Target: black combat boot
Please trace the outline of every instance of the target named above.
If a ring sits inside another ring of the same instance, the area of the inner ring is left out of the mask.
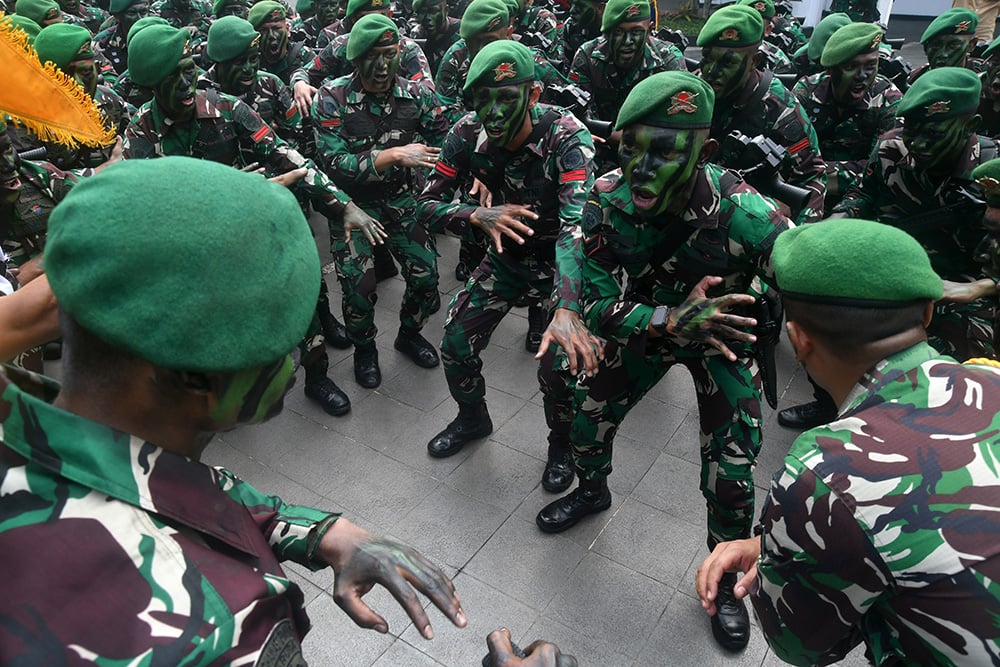
[[[492,433],[493,427],[485,402],[484,401],[474,404],[459,404],[459,415],[445,429],[434,437],[428,444],[427,448],[430,455],[437,458],[443,458],[451,456],[459,452],[464,445],[470,441],[486,437]]]
[[[536,518],[536,524],[545,533],[558,533],[564,531],[573,526],[584,517],[607,510],[612,505],[612,497],[607,485],[606,479],[594,480],[581,479],[579,487],[569,494],[547,505],[539,512]]]
[[[545,318],[545,312],[541,305],[530,305],[528,309],[528,329],[525,339],[525,349],[533,354],[538,352],[546,325]]]
[[[373,247],[373,259],[376,282],[380,282],[398,275],[399,271],[395,264],[390,251],[385,244],[375,244]]]
[[[341,416],[350,411],[351,405],[349,398],[327,375],[328,362],[324,352],[320,357],[305,367],[306,380],[304,390],[305,396],[320,405],[324,411],[333,416]]]
[[[569,488],[575,476],[575,465],[568,435],[551,433],[548,437],[549,442],[547,460],[542,479],[542,485],[545,490],[552,493],[562,492]]]
[[[740,651],[748,644],[750,630],[749,621],[749,615],[744,601],[736,598],[733,589],[737,581],[737,573],[726,573],[720,581],[715,601],[717,613],[711,617],[711,626],[714,637],[719,645],[730,651]]]
[[[346,328],[328,309],[318,308],[317,313],[325,340],[329,344],[334,347],[340,349],[346,349],[351,348],[352,344],[348,336]]]
[[[783,427],[801,430],[807,430],[834,421],[837,416],[837,407],[829,393],[817,385],[813,379],[807,375],[807,378],[813,386],[814,401],[784,409],[778,412],[777,422]]]
[[[364,346],[356,346],[354,354],[354,370],[356,381],[363,387],[371,389],[376,388],[380,385],[382,379],[378,359],[378,354],[376,346],[374,342]]]
[[[433,368],[439,365],[439,356],[434,346],[423,337],[418,331],[401,327],[393,346],[408,357],[417,365],[424,368]]]

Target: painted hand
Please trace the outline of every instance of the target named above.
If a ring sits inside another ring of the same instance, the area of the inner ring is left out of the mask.
[[[577,313],[569,309],[559,308],[554,311],[552,320],[544,332],[536,359],[541,359],[551,344],[555,343],[563,348],[568,356],[571,374],[575,375],[581,370],[590,376],[596,372],[599,360],[604,358],[604,341],[592,334],[585,326]]]
[[[522,222],[520,218],[538,219],[538,215],[532,211],[529,207],[515,204],[504,204],[499,206],[486,208],[482,207],[476,209],[470,217],[470,221],[479,227],[491,238],[498,253],[502,253],[502,237],[507,236],[519,244],[525,243],[522,235],[530,236],[534,234],[533,230]]]
[[[343,215],[344,226],[347,242],[350,242],[353,230],[360,230],[372,245],[383,244],[388,236],[381,223],[372,218],[354,203],[350,202],[346,206]]]
[[[395,164],[402,167],[413,167],[433,169],[435,165],[441,149],[439,148],[418,143],[413,143],[391,149],[396,151]]]
[[[555,644],[548,642],[536,641],[524,649],[525,658],[517,657],[514,653],[509,629],[503,628],[491,633],[487,638],[487,644],[489,648],[489,664],[493,667],[578,667],[578,662],[573,656],[563,655]]]
[[[706,276],[700,280],[683,303],[670,311],[667,321],[667,331],[670,335],[704,342],[719,350],[731,361],[736,361],[737,357],[722,340],[726,339],[744,342],[755,342],[756,336],[740,329],[756,326],[757,320],[732,314],[727,311],[733,307],[754,304],[754,297],[744,294],[730,294],[719,297],[709,298],[706,294],[708,289],[723,282],[722,277]]]

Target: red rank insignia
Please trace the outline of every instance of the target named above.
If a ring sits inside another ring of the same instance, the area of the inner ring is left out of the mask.
[[[387,29],[380,38],[377,43],[381,45],[391,44],[395,42],[396,35],[394,33],[391,29]]]
[[[640,9],[638,5],[632,5],[625,11],[625,18],[631,18],[640,15]]]
[[[738,30],[734,28],[730,28],[723,31],[720,36],[720,40],[725,41],[738,41],[740,38],[740,34]]]
[[[516,77],[517,73],[514,63],[510,62],[505,62],[498,65],[494,70],[494,81],[499,82],[505,79],[511,79]]]
[[[950,111],[950,100],[941,100],[943,101],[938,101],[931,104],[926,107],[926,115],[929,116],[941,113],[946,113]]]
[[[688,113],[693,113],[698,110],[698,106],[694,103],[694,99],[699,94],[686,91],[681,91],[671,98],[672,103],[666,112],[670,115],[674,115],[681,112]]]
[[[969,30],[970,26],[970,21],[966,20],[961,22],[955,26],[955,34],[960,34],[964,33]]]

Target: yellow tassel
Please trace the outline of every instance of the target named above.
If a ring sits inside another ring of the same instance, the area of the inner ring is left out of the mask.
[[[964,364],[969,365],[980,365],[996,367],[1000,367],[1000,361],[992,359],[986,358],[974,358],[965,361]]]
[[[105,126],[102,114],[95,103],[80,85],[49,62],[42,66],[33,47],[29,44],[27,34],[14,26],[12,21],[0,12],[0,78],[0,112],[5,113],[17,124],[25,127],[44,141],[60,143],[74,148],[81,143],[91,146],[106,146],[115,142],[115,131]]]

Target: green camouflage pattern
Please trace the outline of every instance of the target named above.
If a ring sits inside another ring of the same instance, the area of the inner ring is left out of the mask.
[[[104,79],[104,84],[113,86],[115,78],[127,69],[127,54],[126,35],[121,34],[117,21],[112,18],[113,23],[96,35],[92,41],[95,55],[95,63],[99,61],[106,65],[99,70]]]
[[[21,181],[20,196],[13,206],[12,214],[0,227],[0,240],[2,251],[11,265],[18,266],[43,252],[47,233],[47,224],[51,212],[81,177],[93,174],[92,170],[73,172],[62,171],[50,163],[37,163],[18,159],[17,173]]]
[[[307,66],[315,57],[314,51],[303,42],[290,42],[283,59],[277,63],[268,63],[261,59],[260,64],[260,69],[275,75],[284,83],[289,86],[293,86],[292,76],[294,72]]]
[[[7,664],[69,664],[81,662],[103,666],[150,664],[251,664],[281,646],[287,652],[281,665],[303,664],[298,646],[309,625],[300,588],[283,573],[279,562],[290,560],[315,570],[326,566],[315,555],[320,540],[339,515],[283,502],[280,498],[263,494],[225,469],[208,467],[135,437],[49,405],[59,387],[45,378],[6,367],[0,375],[0,437],[4,454],[0,459],[0,561],[7,572],[16,572],[0,605],[0,662]],[[13,380],[36,395],[16,387]]]
[[[256,83],[251,89],[238,98],[248,104],[274,132],[292,148],[302,151],[307,142],[303,126],[303,120],[294,99],[291,89],[276,76],[268,72],[258,70]],[[213,88],[221,92],[215,65],[199,77],[199,88]]]
[[[762,41],[759,47],[759,53],[764,57],[760,68],[770,70],[778,74],[794,74],[796,69],[790,58],[777,46],[767,41]]]
[[[195,30],[189,43],[193,49],[199,49],[206,43],[208,30],[213,19],[212,1],[207,0],[158,0],[150,5],[150,16],[160,16],[175,28],[194,28]]]
[[[832,0],[832,5],[829,11],[832,13],[836,13],[840,12],[848,14],[853,22],[863,22],[870,23],[879,21],[880,17],[877,0]]]
[[[1000,496],[996,440],[1000,424],[1000,375],[997,368],[962,366],[921,343],[885,358],[866,373],[847,398],[836,421],[798,436],[774,481],[762,517],[762,553],[758,567],[758,585],[751,596],[762,631],[779,659],[798,665],[827,664],[839,660],[863,640],[876,665],[935,665],[980,666],[1000,663]]]
[[[112,89],[133,108],[132,115],[134,116],[138,109],[153,98],[153,90],[136,84],[132,80],[128,70],[126,68],[121,74],[114,78]]]
[[[62,12],[63,22],[74,25],[80,25],[88,29],[92,35],[96,35],[100,30],[105,21],[107,21],[110,15],[105,11],[98,7],[85,5],[81,3],[78,7],[79,14],[72,14],[64,11]]]
[[[521,38],[521,42],[531,48],[536,49],[557,66],[561,65],[563,54],[562,45],[559,38],[559,29],[557,16],[545,8],[531,3],[525,10],[519,18],[514,28],[514,32]],[[547,41],[547,45],[537,39],[536,35]]]
[[[338,37],[316,53],[313,59],[306,66],[295,71],[291,77],[292,86],[299,81],[303,81],[317,88],[329,79],[350,75],[356,70],[347,57],[347,49],[349,33]],[[398,75],[412,81],[419,82],[433,89],[432,75],[425,55],[416,42],[409,38],[400,35],[400,58]]]
[[[432,38],[427,37],[423,27],[418,23],[412,27],[411,35],[414,40],[423,40],[421,48],[427,58],[429,70],[432,74],[436,74],[445,54],[451,46],[461,38],[459,32],[461,23],[459,19],[447,16],[445,28]]]

